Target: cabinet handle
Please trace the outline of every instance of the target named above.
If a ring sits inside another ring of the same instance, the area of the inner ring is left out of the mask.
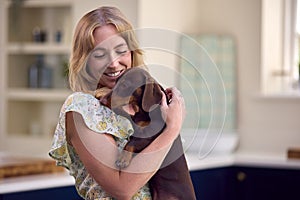
[[[243,182],[246,178],[247,177],[246,173],[242,172],[238,172],[237,175],[237,179],[239,182]]]

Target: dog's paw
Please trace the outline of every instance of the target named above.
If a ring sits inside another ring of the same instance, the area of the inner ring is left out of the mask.
[[[128,167],[129,163],[129,162],[124,161],[120,160],[117,160],[115,163],[116,167],[120,169],[124,169],[124,168]]]
[[[121,152],[118,156],[117,161],[116,159],[115,164],[119,169],[123,169],[129,166],[130,162],[132,158],[132,153],[127,151],[122,151],[124,152]]]

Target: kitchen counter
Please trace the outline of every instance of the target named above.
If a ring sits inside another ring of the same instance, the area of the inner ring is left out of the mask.
[[[291,160],[287,159],[284,155],[260,155],[240,153],[239,154],[219,155],[211,155],[207,157],[203,158],[199,158],[196,154],[188,153],[186,156],[189,168],[192,171],[214,168],[234,166],[246,166],[278,168],[291,169],[300,169],[300,160]],[[66,186],[70,186],[74,185],[74,181],[73,177],[69,176],[67,171],[66,172],[51,174],[41,175],[36,175],[26,176],[15,178],[8,178],[0,180],[0,194],[17,192],[50,188],[62,187]]]
[[[276,155],[272,154],[272,155],[268,154],[268,155],[259,154],[239,153],[224,155],[213,155],[203,158],[200,157],[195,154],[186,154],[186,156],[189,168],[191,171],[212,168],[224,167],[233,166],[238,166],[259,167],[275,168],[294,169],[300,169],[300,159],[287,159],[285,155]]]
[[[42,189],[49,188],[54,188],[59,187],[70,186],[74,185],[75,182],[73,178],[67,173],[69,172],[65,172],[60,173],[48,174],[39,175],[35,175],[25,176],[13,178],[8,178],[0,180],[0,194],[9,193],[19,192],[26,191]]]

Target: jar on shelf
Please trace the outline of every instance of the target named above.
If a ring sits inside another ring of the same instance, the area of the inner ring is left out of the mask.
[[[37,54],[35,63],[29,68],[28,79],[29,80],[28,83],[29,88],[51,88],[52,86],[52,73],[53,75],[52,69],[45,64],[44,59],[44,55],[38,55]]]
[[[32,32],[32,36],[33,42],[42,43],[46,42],[47,38],[47,34],[45,30],[44,30],[39,27],[35,27]]]

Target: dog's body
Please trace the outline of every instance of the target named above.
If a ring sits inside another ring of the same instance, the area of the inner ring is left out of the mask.
[[[162,132],[165,127],[165,123],[161,115],[160,106],[158,106],[161,102],[163,89],[150,75],[146,70],[139,68],[131,68],[119,78],[113,90],[102,98],[100,102],[109,107],[117,113],[126,117],[132,122],[134,128],[134,132],[124,149],[128,152],[121,153],[116,163],[117,167],[124,168],[128,166],[134,153],[138,153],[146,147]],[[180,136],[174,141],[174,142],[169,152],[163,162],[161,167],[149,181],[152,199],[157,200],[170,200],[174,199],[179,200],[192,200],[196,199],[191,179],[184,154]],[[134,111],[134,112],[129,115],[128,110],[124,110],[124,106]]]

